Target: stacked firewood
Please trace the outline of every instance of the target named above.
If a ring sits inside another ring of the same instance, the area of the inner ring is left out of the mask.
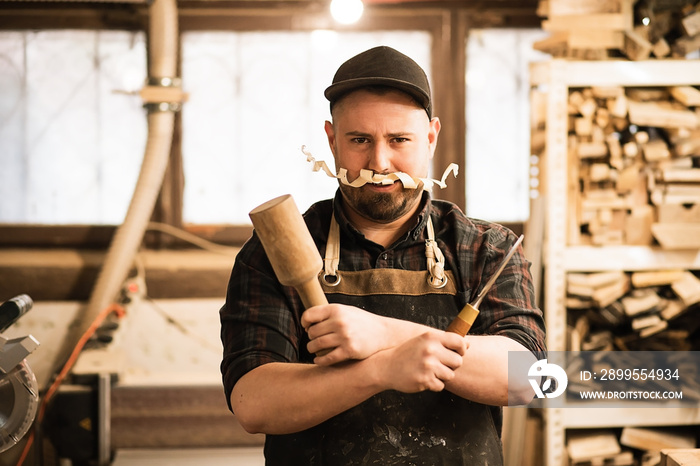
[[[697,440],[695,434],[689,429],[637,427],[624,427],[621,432],[611,429],[578,430],[570,432],[567,444],[567,452],[572,466],[658,466],[696,464],[700,459],[700,450],[695,449]],[[690,462],[680,462],[686,460]]]
[[[558,57],[597,60],[620,56],[635,60],[654,58],[681,58],[700,49],[700,3],[691,3],[686,0],[611,0],[607,1],[593,0],[541,0],[538,7],[538,16],[543,17],[542,28],[551,33],[550,37],[535,44],[535,48]]]
[[[660,270],[635,272],[611,271],[588,273],[568,273],[567,278],[567,298],[566,305],[569,312],[569,350],[576,351],[634,350],[639,351],[685,351],[696,350],[692,337],[695,332],[700,311],[700,279],[692,272],[685,270]]]
[[[626,88],[615,86],[572,89],[569,95],[569,125],[570,183],[581,188],[569,194],[569,211],[576,214],[577,230],[569,233],[570,244],[621,245],[657,245],[670,249],[700,248],[700,90],[689,85],[666,88]]]

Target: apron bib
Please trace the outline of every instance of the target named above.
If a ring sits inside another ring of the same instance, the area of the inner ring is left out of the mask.
[[[311,429],[295,434],[269,437],[264,451],[269,464],[300,465],[398,465],[453,466],[457,465],[496,466],[503,464],[502,446],[492,411],[499,409],[466,400],[447,391],[407,394],[391,390],[383,392]],[[426,248],[431,250],[428,255],[429,270],[415,271],[392,269],[375,269],[345,272],[337,270],[340,247],[337,222],[332,218],[324,268],[320,281],[329,302],[355,306],[378,315],[406,320],[444,329],[460,311],[455,297],[457,290],[451,271],[443,272],[444,260],[434,240],[432,221],[428,221],[428,239]],[[297,451],[299,456],[289,453]]]

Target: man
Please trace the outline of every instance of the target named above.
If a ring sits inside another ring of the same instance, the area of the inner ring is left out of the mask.
[[[221,315],[224,356],[221,366],[225,390],[231,408],[246,431],[267,433],[265,449],[267,464],[304,465],[374,464],[379,465],[502,465],[501,407],[510,401],[526,402],[533,396],[530,386],[508,386],[508,351],[528,351],[538,355],[545,350],[542,313],[535,307],[529,265],[519,249],[484,300],[470,334],[465,337],[443,331],[463,306],[474,298],[495,271],[516,238],[512,232],[498,225],[466,218],[454,204],[432,200],[428,192],[395,184],[368,183],[358,188],[341,183],[334,199],[316,203],[303,215],[326,265],[320,280],[330,304],[304,310],[296,291],[280,285],[255,234],[237,256]],[[340,67],[325,94],[331,105],[332,121],[324,124],[337,169],[346,168],[349,182],[358,178],[362,169],[381,175],[402,172],[417,180],[426,177],[439,138],[440,120],[433,116],[429,84],[423,70],[408,57],[389,47],[376,47],[351,58]]]

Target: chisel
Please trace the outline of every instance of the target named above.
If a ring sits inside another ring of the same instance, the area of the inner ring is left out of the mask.
[[[478,308],[486,294],[488,292],[507,264],[524,238],[523,234],[518,239],[513,245],[508,252],[495,273],[489,280],[479,293],[474,301],[465,305],[464,307],[447,328],[446,331],[456,333],[462,336],[467,334],[479,313]]]

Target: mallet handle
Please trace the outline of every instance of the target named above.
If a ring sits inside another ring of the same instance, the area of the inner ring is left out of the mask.
[[[295,287],[295,288],[299,294],[305,309],[307,309],[314,306],[328,304],[326,296],[317,278],[316,277],[312,279]]]

